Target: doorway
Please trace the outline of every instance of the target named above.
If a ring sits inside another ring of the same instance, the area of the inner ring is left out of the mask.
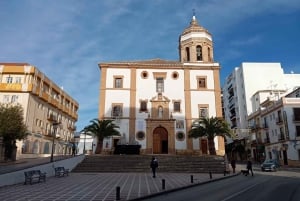
[[[153,154],[168,154],[168,134],[167,130],[163,127],[158,127],[154,129],[153,134]]]
[[[283,159],[284,165],[288,165],[287,155],[287,151],[285,150],[283,150]]]
[[[201,148],[202,154],[208,154],[208,150],[207,141],[206,139],[201,139]]]

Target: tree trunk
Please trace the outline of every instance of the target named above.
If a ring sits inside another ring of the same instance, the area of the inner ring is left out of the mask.
[[[97,144],[97,147],[95,151],[95,154],[101,154],[103,146],[103,140],[99,140]]]
[[[216,155],[215,145],[214,142],[214,138],[208,138],[208,143],[209,151],[210,155]]]

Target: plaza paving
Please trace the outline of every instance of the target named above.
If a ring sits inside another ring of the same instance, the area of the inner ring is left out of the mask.
[[[22,201],[29,200],[44,201],[57,200],[61,201],[66,200],[116,200],[117,196],[117,187],[120,187],[120,200],[132,200],[159,193],[163,193],[172,190],[183,188],[191,185],[196,185],[203,182],[212,181],[225,177],[221,174],[212,174],[212,180],[209,174],[168,173],[158,173],[157,178],[152,178],[149,168],[149,173],[72,173],[68,176],[59,178],[53,177],[49,177],[45,183],[36,183],[32,185],[17,184],[10,186],[5,186],[0,188],[0,197],[2,201]],[[193,184],[191,182],[191,175],[193,175]],[[165,181],[163,187],[163,180]]]
[[[36,201],[64,201],[83,200],[87,201],[91,200],[96,201],[111,201],[120,198],[120,200],[143,200],[143,197],[152,196],[156,194],[160,194],[195,185],[197,185],[233,176],[232,174],[224,176],[223,174],[212,174],[212,179],[208,173],[163,173],[158,171],[156,178],[152,178],[150,167],[149,172],[141,173],[75,173],[71,172],[69,176],[57,178],[58,177],[47,177],[46,182],[25,185],[22,183],[0,187],[0,200],[3,201]],[[8,172],[12,172],[37,165],[43,164],[49,162],[49,158],[41,158],[37,159],[26,159],[15,162],[0,164],[0,174],[4,174]],[[117,197],[117,186],[120,190]],[[193,183],[191,183],[191,174],[193,177]]]

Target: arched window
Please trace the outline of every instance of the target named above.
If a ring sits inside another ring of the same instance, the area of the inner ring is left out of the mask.
[[[186,47],[186,57],[187,61],[190,61],[190,52],[189,47]]]
[[[160,106],[158,108],[158,118],[162,118],[163,116],[163,108],[164,107]]]
[[[202,48],[199,44],[196,48],[196,55],[197,61],[202,61]]]
[[[208,60],[211,61],[212,61],[210,49],[208,46]]]

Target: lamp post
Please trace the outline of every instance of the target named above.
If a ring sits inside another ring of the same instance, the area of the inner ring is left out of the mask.
[[[86,131],[84,131],[84,141],[83,150],[83,154],[85,154],[85,150],[86,151],[85,149],[86,137]]]
[[[55,144],[56,131],[60,123],[58,122],[54,122],[52,123],[53,129],[52,144],[52,148],[51,153],[50,162],[53,162],[54,146],[55,146],[54,142]]]

